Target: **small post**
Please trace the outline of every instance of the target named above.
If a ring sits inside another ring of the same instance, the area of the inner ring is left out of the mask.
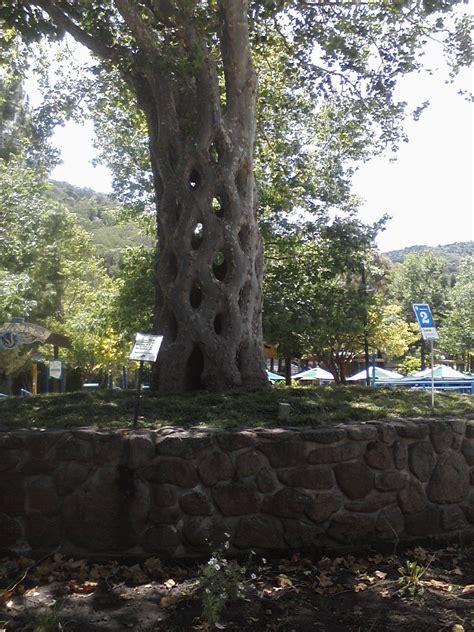
[[[371,383],[372,387],[375,387],[376,375],[376,355],[374,352],[371,357],[371,366],[372,370]]]
[[[431,406],[434,411],[434,356],[434,350],[433,339],[430,340],[431,360]]]
[[[37,377],[38,379],[37,363],[33,361],[32,366],[32,395],[36,395],[37,393]]]
[[[141,385],[143,372],[143,368],[144,364],[143,360],[140,360],[136,390],[136,397],[134,415],[133,427],[137,428],[140,399],[141,389]]]
[[[289,421],[290,411],[290,404],[288,403],[279,403],[278,408],[278,417],[279,421]]]
[[[53,379],[53,392],[55,393],[59,393],[60,391],[60,381],[56,379]],[[53,344],[53,359],[58,361],[59,357],[59,346],[55,344],[54,346]]]

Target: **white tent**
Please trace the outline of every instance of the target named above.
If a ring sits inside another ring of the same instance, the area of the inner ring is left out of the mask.
[[[433,370],[434,379],[457,379],[471,379],[464,374],[445,365],[436,365]],[[426,368],[426,369],[416,372],[408,376],[407,375],[407,379],[420,378],[418,379],[427,378],[431,378],[431,368]]]
[[[285,380],[285,377],[267,370],[267,377],[269,381],[273,383],[273,382],[278,381]]]
[[[378,381],[386,381],[402,379],[404,376],[396,372],[381,368],[382,367],[369,367],[368,373],[371,380],[373,377],[373,372],[375,369],[375,379]],[[347,381],[366,381],[367,377],[367,373],[366,368],[358,373],[348,378],[347,377]]]
[[[323,381],[334,380],[334,376],[329,372],[319,367],[315,367],[302,372],[301,372],[292,376],[292,378],[297,379],[301,381]]]

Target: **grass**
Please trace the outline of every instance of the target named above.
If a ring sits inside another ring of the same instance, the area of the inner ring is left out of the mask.
[[[198,392],[176,395],[143,395],[140,405],[139,427],[177,426],[184,427],[197,426],[223,428],[297,426],[312,426],[344,422],[413,417],[442,417],[474,418],[474,397],[468,394],[436,393],[434,412],[431,408],[431,392],[396,388],[372,388],[354,385],[349,386],[332,385],[315,387],[277,387],[254,393],[238,392],[216,393]],[[33,397],[13,397],[0,399],[0,426],[4,428],[60,428],[86,426],[106,428],[121,428],[132,426],[135,397],[134,391],[113,391],[101,390],[93,392],[82,391],[73,393],[40,395]],[[290,422],[284,425],[278,419],[278,402],[286,402],[291,405]]]

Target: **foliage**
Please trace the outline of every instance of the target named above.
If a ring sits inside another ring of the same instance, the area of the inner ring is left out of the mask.
[[[40,170],[44,173],[58,162],[58,152],[50,146],[48,141],[50,132],[35,115],[28,106],[23,84],[26,68],[27,49],[17,36],[14,28],[5,28],[0,20],[0,159],[7,162],[13,157],[22,157],[30,167]]]
[[[241,587],[245,572],[245,568],[240,565],[237,560],[228,560],[222,550],[215,550],[206,565],[201,565],[198,577],[200,596],[202,603],[202,616],[209,626],[213,627],[218,623],[227,602],[234,601],[242,595]],[[229,545],[228,539],[223,546],[227,549]]]
[[[459,266],[463,259],[474,254],[474,241],[467,241],[463,242],[457,242],[452,244],[440,245],[435,247],[416,245],[397,250],[391,251],[384,253],[393,263],[402,263],[408,254],[415,254],[430,251],[436,257],[440,257],[445,260],[446,270],[447,274],[456,274]]]
[[[422,566],[416,561],[410,561],[408,560],[404,566],[398,568],[398,572],[400,575],[398,582],[401,594],[413,597],[421,595],[424,590],[423,586],[421,585],[421,581],[426,572],[426,568]]]
[[[406,317],[413,322],[415,319],[412,306],[413,303],[430,303],[435,322],[439,326],[443,320],[447,306],[447,292],[449,285],[449,279],[445,271],[445,262],[443,258],[437,257],[428,251],[421,253],[412,253],[406,256],[402,264],[394,266],[391,285],[391,292],[394,298],[401,306]]]
[[[474,366],[474,278],[473,274],[474,266],[474,254],[462,260],[459,267],[455,285],[448,292],[448,306],[445,320],[440,330],[440,340],[439,345],[442,350],[463,362],[467,370],[472,370]]]
[[[326,364],[341,382],[345,377],[345,366],[363,349],[365,335],[370,336],[368,314],[372,310],[371,326],[377,320],[379,324],[378,341],[384,337],[381,329],[382,315],[375,317],[376,294],[375,289],[382,284],[385,273],[383,262],[378,259],[372,241],[383,222],[370,227],[362,224],[354,219],[337,219],[331,224],[321,227],[312,240],[302,232],[295,236],[282,236],[271,241],[267,247],[266,259],[267,263],[264,290],[264,331],[267,342],[279,343],[279,352],[284,356],[298,356],[311,353]]]
[[[154,301],[154,293],[153,272],[154,254],[151,248],[143,246],[134,248],[129,248],[123,251],[119,265],[119,271],[114,285],[116,292],[110,307],[111,314],[110,318],[122,336],[130,340],[135,332],[149,332],[152,327],[152,320]]]
[[[397,365],[397,371],[404,375],[408,375],[417,371],[421,369],[421,359],[408,355]]]
[[[51,611],[38,615],[33,632],[67,632],[67,626],[63,620],[63,616],[59,608],[56,605]]]
[[[92,241],[97,251],[103,259],[108,272],[112,277],[117,274],[122,251],[129,247],[138,247],[144,244],[152,246],[152,240],[146,233],[147,227],[136,219],[133,223],[122,219],[122,209],[116,200],[107,195],[96,192],[86,188],[76,187],[64,182],[52,182],[47,194],[53,199],[59,202],[77,217],[79,225],[92,236]]]
[[[368,322],[368,327],[370,334],[370,345],[372,349],[381,352],[384,358],[388,360],[394,358],[398,358],[404,355],[408,350],[419,338],[419,331],[417,325],[413,323],[408,323],[402,316],[402,310],[400,306],[395,304],[381,304],[379,303],[374,305],[372,309],[369,309]]]

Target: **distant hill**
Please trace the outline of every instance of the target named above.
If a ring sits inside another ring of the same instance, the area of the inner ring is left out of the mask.
[[[465,242],[458,242],[451,244],[434,246],[416,245],[383,253],[387,257],[394,263],[401,263],[408,254],[430,251],[436,256],[443,257],[446,261],[446,271],[449,273],[455,273],[461,260],[470,255],[474,255],[474,241],[467,241]]]
[[[80,226],[90,234],[97,249],[98,254],[104,258],[107,267],[112,274],[117,264],[121,250],[129,246],[137,246],[143,244],[152,245],[152,239],[141,230],[135,223],[118,223],[118,206],[111,196],[96,192],[91,189],[77,187],[65,182],[51,181],[52,187],[49,192],[52,199],[61,203],[77,216]]]

